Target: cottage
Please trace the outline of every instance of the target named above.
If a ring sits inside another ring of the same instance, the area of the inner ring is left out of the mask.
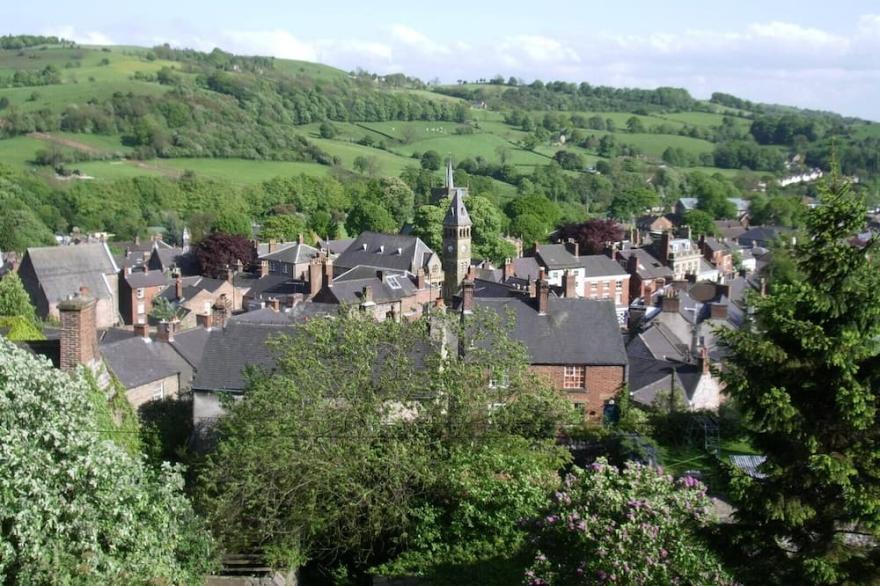
[[[441,258],[420,239],[414,236],[394,235],[371,232],[365,232],[360,234],[346,250],[332,262],[337,275],[359,266],[363,266],[407,272],[410,276],[415,276],[420,269],[424,270],[428,284],[435,288],[439,296],[444,280]]]
[[[118,280],[119,269],[106,244],[102,243],[87,244],[53,247],[28,248],[18,271],[24,287],[41,318],[60,320],[58,305],[61,301],[78,294],[82,288],[88,289],[97,301],[96,322],[98,328],[106,328],[119,323]]]

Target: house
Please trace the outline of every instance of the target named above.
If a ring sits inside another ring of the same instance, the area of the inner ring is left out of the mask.
[[[782,227],[770,226],[756,226],[744,232],[737,237],[737,241],[739,245],[745,248],[753,248],[757,247],[767,249],[769,249],[778,238],[788,231]]]
[[[737,220],[715,220],[714,223],[716,232],[719,238],[723,238],[729,241],[736,241],[738,237],[748,229],[748,222],[741,222]]]
[[[712,373],[708,354],[705,350],[695,362],[681,362],[654,355],[651,348],[641,335],[634,337],[627,346],[627,352],[629,364],[629,390],[632,401],[647,407],[656,407],[659,401],[672,401],[670,394],[674,392],[689,410],[717,410],[723,401],[723,385],[716,375]]]
[[[704,258],[712,264],[718,271],[721,275],[728,275],[734,272],[733,258],[734,252],[739,249],[723,238],[708,237],[701,235],[698,244]]]
[[[700,270],[700,259],[702,255],[700,249],[690,240],[690,231],[688,230],[683,234],[677,237],[668,232],[664,232],[657,243],[653,247],[653,251],[657,258],[672,270],[674,280],[684,280],[689,275],[696,275]]]
[[[750,201],[742,198],[726,198],[732,204],[736,211],[736,218],[741,221],[747,221],[750,208]],[[698,209],[698,198],[688,197],[680,198],[676,203],[674,208],[676,214],[683,216],[689,211]]]
[[[264,263],[268,265],[268,274],[278,274],[299,280],[307,280],[308,276],[307,272],[310,261],[319,255],[319,249],[304,244],[301,236],[298,242],[277,245],[271,241],[268,245],[268,249],[265,253],[259,254],[258,259],[262,272]]]
[[[152,271],[158,271],[167,274],[175,273],[184,276],[195,276],[200,274],[200,269],[198,261],[191,249],[173,246],[163,245],[165,246],[157,245],[152,250],[149,257],[146,262],[147,267]]]
[[[537,266],[545,271],[551,286],[564,287],[564,280],[567,275],[574,278],[576,295],[588,299],[609,299],[613,301],[620,315],[624,314],[629,304],[630,292],[630,274],[615,261],[604,255],[579,255],[579,245],[575,242],[571,241],[563,244],[535,245],[534,260]],[[527,269],[526,263],[520,263]]]
[[[635,226],[642,238],[648,237],[652,235],[659,235],[664,232],[671,231],[678,229],[682,223],[682,216],[673,212],[661,215],[645,215],[636,219]]]
[[[106,328],[119,323],[118,285],[119,269],[105,243],[86,244],[52,247],[28,248],[19,268],[19,276],[40,318],[60,320],[58,305],[62,300],[78,294],[81,288],[87,288],[97,300],[96,323],[98,328]]]
[[[192,328],[198,326],[198,316],[210,314],[215,304],[222,299],[223,304],[227,306],[230,313],[241,309],[248,290],[236,287],[229,279],[223,280],[198,276],[192,277],[186,277],[174,275],[169,286],[159,294],[173,304],[178,310],[181,330]]]
[[[630,300],[643,299],[650,301],[654,294],[661,290],[675,278],[671,269],[656,258],[646,249],[640,248],[625,248],[618,253],[619,261],[630,276]]]
[[[190,386],[193,374],[197,368],[208,333],[200,329],[175,335],[174,323],[161,323],[157,334],[151,338],[147,324],[135,324],[134,332],[116,328],[100,331],[97,327],[97,310],[99,301],[85,288],[78,294],[58,303],[61,328],[47,340],[33,343],[24,343],[30,351],[48,357],[59,369],[70,370],[82,365],[91,371],[101,388],[108,389],[113,376],[125,390],[127,400],[135,409],[152,400],[176,396]]]
[[[424,307],[435,299],[434,293],[429,287],[423,270],[419,270],[415,279],[404,271],[379,270],[372,267],[358,266],[330,279],[313,297],[314,302],[350,307],[355,307],[379,321],[390,319],[397,321],[404,319],[411,321],[421,317]],[[320,262],[315,260],[314,264],[320,270]]]
[[[158,297],[168,286],[170,280],[160,271],[151,270],[145,265],[142,270],[133,271],[130,267],[124,268],[119,277],[119,311],[123,323],[127,325],[147,323],[148,317],[152,310],[154,298]]]
[[[535,296],[525,293],[503,297],[483,297],[475,295],[475,282],[469,279],[464,280],[459,309],[465,317],[477,308],[485,308],[498,314],[503,323],[513,318],[511,337],[524,345],[529,353],[530,370],[545,378],[562,393],[590,420],[601,420],[605,404],[614,398],[627,382],[627,359],[614,305],[610,300],[589,301],[576,298],[560,298],[550,292],[550,282],[542,274],[535,286]]]
[[[225,413],[220,398],[225,395],[240,399],[247,386],[245,368],[271,368],[275,361],[272,351],[267,344],[270,339],[280,335],[292,333],[294,325],[301,320],[333,315],[339,310],[338,306],[319,303],[301,303],[287,311],[280,311],[270,308],[247,312],[230,318],[222,327],[210,324],[208,340],[205,345],[200,365],[192,383],[193,401],[193,420],[196,431],[204,430]]]
[[[333,261],[335,274],[341,274],[356,267],[363,266],[407,272],[411,276],[416,276],[420,268],[425,271],[427,283],[434,288],[439,296],[444,280],[441,258],[420,239],[414,236],[394,235],[371,232],[362,232],[348,248]]]

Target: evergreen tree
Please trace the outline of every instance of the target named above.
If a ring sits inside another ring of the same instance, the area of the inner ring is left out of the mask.
[[[11,317],[22,317],[33,323],[37,323],[36,311],[31,303],[29,296],[25,290],[17,273],[11,272],[0,281],[0,316]]]
[[[878,549],[876,545],[880,532],[880,437],[877,388],[880,371],[880,275],[876,263],[876,239],[863,249],[851,244],[849,238],[863,228],[865,209],[836,174],[824,188],[823,205],[807,213],[807,234],[794,249],[794,262],[803,278],[778,284],[771,295],[754,301],[754,325],[737,332],[721,332],[730,352],[724,377],[728,393],[742,409],[754,446],[768,458],[761,468],[762,479],[734,473],[732,491],[738,510],[741,544],[749,557],[744,565],[762,583],[867,583],[878,577]]]

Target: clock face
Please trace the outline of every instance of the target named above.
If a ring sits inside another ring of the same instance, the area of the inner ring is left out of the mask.
[[[454,249],[453,245],[448,245],[447,250],[447,251],[451,253]]]
[[[469,247],[465,244],[466,245],[462,245],[462,252],[467,252],[468,248]]]

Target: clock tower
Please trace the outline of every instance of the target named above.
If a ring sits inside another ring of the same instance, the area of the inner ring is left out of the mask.
[[[443,222],[443,249],[442,253],[444,276],[443,296],[446,301],[451,304],[452,298],[458,291],[469,269],[471,261],[471,221],[464,203],[465,189],[453,187],[451,178],[452,170],[450,161],[447,173],[447,187],[453,196]]]

